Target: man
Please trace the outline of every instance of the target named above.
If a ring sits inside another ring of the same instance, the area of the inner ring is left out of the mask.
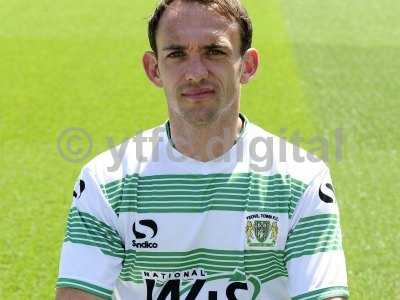
[[[348,297],[345,266],[337,207],[328,168],[321,162],[296,162],[293,156],[294,147],[288,143],[282,159],[281,140],[249,122],[239,111],[240,87],[255,75],[259,61],[258,52],[251,46],[252,26],[246,12],[239,2],[234,0],[170,0],[161,3],[149,23],[149,39],[153,51],[144,54],[143,63],[147,76],[155,85],[164,89],[167,101],[169,120],[163,125],[146,131],[127,146],[120,165],[113,170],[116,150],[101,154],[84,167],[76,186],[61,257],[60,272],[57,284],[57,299],[158,299],[230,299],[274,300],[293,299],[342,299]],[[260,158],[263,151],[268,155]]]

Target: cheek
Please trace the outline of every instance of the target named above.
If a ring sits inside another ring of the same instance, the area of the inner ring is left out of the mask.
[[[238,87],[238,86],[240,82],[240,68],[235,65],[231,65],[224,69],[224,70],[220,78],[222,80],[226,90],[230,92]]]
[[[169,72],[168,73],[164,73],[160,74],[160,78],[161,78],[163,84],[163,88],[164,90],[167,94],[171,94],[174,90],[176,86],[175,81],[173,77],[174,76],[171,76]]]
[[[181,75],[179,68],[176,66],[167,66],[160,68],[160,77],[164,85],[164,88],[168,90],[172,90],[174,89],[178,86]]]
[[[230,62],[232,61],[221,64],[215,68],[216,75],[217,74],[219,74],[219,77],[223,77],[224,81],[229,81],[231,82],[236,78],[240,76],[240,63],[236,62]]]

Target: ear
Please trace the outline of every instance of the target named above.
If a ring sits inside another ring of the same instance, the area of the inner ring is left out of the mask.
[[[158,87],[162,87],[163,85],[162,81],[161,80],[159,71],[157,58],[154,52],[148,51],[146,51],[143,56],[143,57],[142,61],[145,72],[150,81]]]
[[[258,68],[259,62],[259,55],[257,50],[253,48],[249,48],[246,52],[243,57],[242,66],[242,71],[240,81],[240,83],[244,84],[248,83],[250,79],[254,76]]]

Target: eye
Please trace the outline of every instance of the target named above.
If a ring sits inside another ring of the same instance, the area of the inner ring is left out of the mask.
[[[226,54],[222,51],[217,49],[209,49],[208,52],[208,54],[214,56],[223,55]]]
[[[166,56],[169,58],[175,58],[182,57],[186,54],[182,51],[175,51],[170,53]]]

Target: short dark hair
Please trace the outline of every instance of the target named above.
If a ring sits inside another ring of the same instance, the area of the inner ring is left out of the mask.
[[[240,28],[241,47],[240,52],[242,56],[251,47],[252,41],[252,25],[251,20],[246,10],[239,0],[179,0],[185,2],[196,2],[206,6],[212,6],[215,10],[215,11],[231,20],[235,20],[239,24]],[[159,22],[163,14],[169,5],[170,5],[176,0],[161,0],[161,1],[156,8],[148,23],[148,35],[150,46],[157,56],[156,36]]]

